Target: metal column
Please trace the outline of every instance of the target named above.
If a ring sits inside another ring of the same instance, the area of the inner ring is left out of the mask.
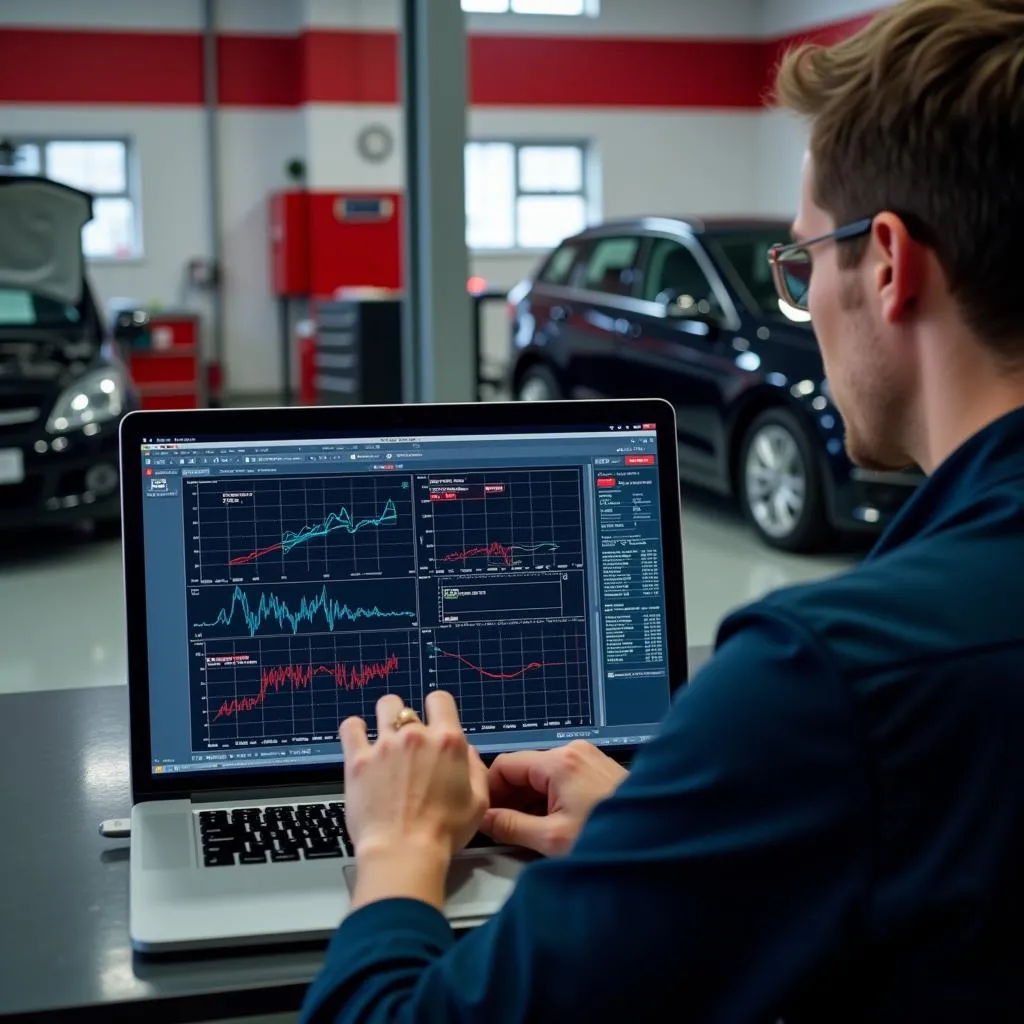
[[[221,226],[222,220],[220,196],[220,161],[218,131],[219,88],[217,4],[215,0],[203,0],[203,63],[204,105],[206,136],[206,162],[209,244],[214,276],[210,295],[212,314],[212,360],[220,369],[221,376],[225,373],[225,317],[223,297],[223,250]],[[203,374],[207,372],[206,364],[208,360],[203,359]],[[204,380],[201,386],[205,391],[208,381]]]
[[[473,357],[471,301],[467,293],[468,260],[465,242],[464,157],[466,134],[467,80],[466,35],[460,0],[402,0],[402,54],[406,160],[405,296],[403,330],[403,393],[405,401],[471,402],[476,394],[476,369]]]

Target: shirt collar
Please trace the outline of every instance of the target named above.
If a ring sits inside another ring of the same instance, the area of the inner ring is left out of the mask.
[[[950,518],[981,499],[991,488],[1009,480],[1019,480],[1024,485],[1024,405],[988,425],[967,440],[946,459],[914,494],[882,535],[866,559],[870,560],[886,554],[912,540],[941,530]]]

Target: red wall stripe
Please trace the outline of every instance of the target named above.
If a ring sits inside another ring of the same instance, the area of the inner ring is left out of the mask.
[[[268,36],[221,36],[218,41],[219,95],[221,105],[270,106],[296,106],[304,102],[302,74],[303,68],[302,37]]]
[[[306,102],[325,102],[393,104],[399,102],[398,36],[394,33],[383,33],[316,30],[304,34],[305,64],[304,94]]]
[[[587,107],[759,108],[763,78],[763,45],[757,41],[667,40],[477,36],[470,39],[471,102],[482,105],[557,106]]]
[[[513,36],[473,36],[469,42],[470,103],[483,106],[630,107],[685,109],[759,109],[770,90],[778,60],[791,45],[807,39],[829,43],[866,24],[866,16],[774,41],[605,39],[589,37]],[[198,34],[1,29],[0,34],[0,103],[193,105],[202,103],[202,40]],[[396,33],[313,30],[298,36],[221,36],[218,48],[221,103],[226,106],[289,107],[309,102],[394,104],[399,101],[398,40]]]
[[[0,103],[73,103],[198,104],[202,102],[202,40],[197,34],[64,31],[0,28]]]

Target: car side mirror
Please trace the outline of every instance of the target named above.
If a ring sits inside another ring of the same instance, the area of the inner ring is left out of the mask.
[[[704,323],[710,328],[721,328],[722,320],[718,307],[705,299],[697,300],[691,295],[676,289],[668,289],[658,294],[656,301],[663,307],[666,318],[677,320],[689,320]]]

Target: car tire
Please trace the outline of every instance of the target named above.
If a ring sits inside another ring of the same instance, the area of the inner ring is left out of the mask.
[[[529,367],[521,376],[516,384],[514,393],[516,401],[532,402],[557,400],[562,397],[562,392],[556,377],[549,368],[541,364],[536,364]]]
[[[765,543],[779,550],[806,553],[820,549],[832,533],[827,514],[822,469],[804,426],[794,413],[784,408],[769,408],[759,414],[750,424],[743,438],[737,472],[738,493],[744,516]]]

